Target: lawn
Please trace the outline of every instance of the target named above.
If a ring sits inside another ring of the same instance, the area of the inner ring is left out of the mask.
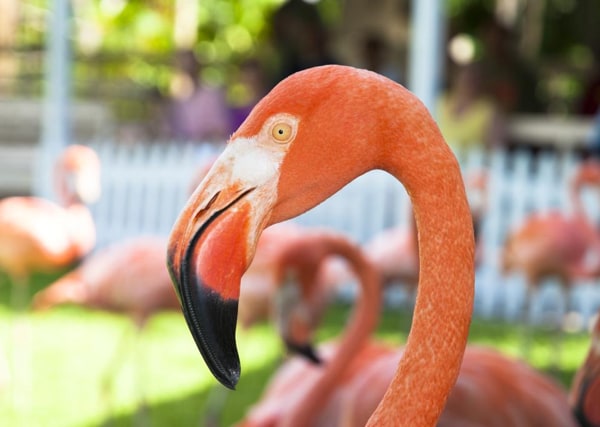
[[[211,416],[220,417],[221,426],[229,426],[241,418],[249,406],[256,400],[269,377],[283,357],[284,352],[271,327],[265,323],[250,330],[238,332],[238,343],[242,366],[242,375],[236,392],[229,392],[217,385],[207,370],[179,313],[164,313],[154,317],[138,339],[129,320],[116,314],[89,311],[76,307],[60,307],[47,312],[16,315],[8,306],[9,294],[5,279],[0,286],[0,356],[9,358],[15,348],[19,358],[3,363],[13,365],[13,386],[0,386],[0,424],[4,426],[43,427],[74,427],[147,425],[152,427],[173,426],[204,426]],[[559,368],[552,368],[552,333],[536,329],[530,361],[533,365],[554,374],[568,387],[575,371],[587,351],[588,339],[587,334],[569,334],[565,337]],[[494,346],[509,354],[518,355],[522,332],[514,325],[475,319],[471,329],[470,342]],[[377,330],[380,338],[396,344],[404,341],[411,318],[405,311],[387,309]],[[340,334],[351,307],[339,305],[331,308],[319,333],[319,341]],[[106,373],[120,344],[126,345],[116,374],[111,375],[113,386],[105,384]],[[51,280],[52,276],[36,276],[32,289],[38,289]],[[143,390],[146,411],[137,411],[137,402],[142,398],[137,390]]]

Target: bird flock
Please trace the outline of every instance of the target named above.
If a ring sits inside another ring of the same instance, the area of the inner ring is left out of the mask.
[[[122,313],[130,317],[140,332],[155,313],[165,310],[181,311],[205,363],[218,381],[233,389],[242,373],[236,346],[236,324],[247,330],[258,322],[271,321],[291,355],[283,362],[238,427],[343,426],[405,426],[476,427],[513,426],[600,427],[600,319],[592,329],[589,351],[567,392],[554,380],[521,361],[489,348],[467,345],[473,303],[475,270],[480,254],[477,243],[479,223],[485,211],[486,172],[463,178],[456,160],[426,109],[408,90],[374,73],[343,66],[320,66],[287,77],[266,96],[232,136],[221,156],[200,167],[189,199],[168,237],[138,236],[95,251],[95,229],[88,205],[100,197],[100,163],[92,149],[78,145],[68,146],[57,162],[55,182],[59,204],[33,197],[12,197],[0,201],[0,268],[12,278],[15,309],[24,310],[31,273],[39,271],[69,271],[33,296],[31,309],[41,311],[65,304]],[[500,259],[504,274],[516,271],[525,278],[530,300],[547,277],[557,277],[566,293],[578,277],[597,279],[600,273],[600,236],[584,209],[578,195],[585,186],[600,186],[600,163],[586,162],[578,169],[571,184],[572,215],[555,212],[531,216],[508,236]],[[334,230],[303,227],[288,221],[331,196],[352,179],[372,169],[383,169],[399,179],[411,197],[412,220],[407,227],[385,230],[363,246]],[[400,283],[408,288],[414,309],[411,331],[404,346],[396,349],[374,339],[385,288]],[[359,286],[354,311],[338,339],[315,346],[314,337],[327,307],[350,281]],[[483,193],[481,204],[468,203],[471,190]]]

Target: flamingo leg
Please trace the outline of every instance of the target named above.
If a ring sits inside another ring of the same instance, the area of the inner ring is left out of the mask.
[[[126,354],[131,350],[132,341],[130,338],[132,331],[131,327],[127,327],[119,340],[115,351],[106,367],[101,379],[101,399],[107,412],[112,415],[108,418],[111,419],[114,412],[113,404],[114,384],[117,373],[122,367],[124,363]],[[106,425],[111,425],[113,422],[107,422]]]
[[[526,295],[522,310],[522,341],[521,348],[522,356],[525,360],[529,360],[531,356],[533,319],[531,311],[532,311],[532,302],[537,293],[537,288],[528,281],[526,287]]]
[[[133,427],[140,427],[150,426],[151,422],[145,395],[144,391],[146,383],[145,381],[146,371],[145,354],[142,342],[142,335],[144,324],[136,321],[136,328],[127,327],[124,331],[117,345],[112,357],[108,363],[101,381],[101,393],[103,401],[108,413],[114,414],[113,401],[115,379],[123,366],[128,354],[133,355],[134,379],[134,386],[136,390],[137,398],[137,409],[133,421]],[[111,416],[104,425],[113,425],[112,417]],[[134,336],[130,336],[133,332]]]
[[[562,305],[558,314],[556,324],[554,329],[552,362],[551,369],[558,371],[560,366],[562,351],[562,342],[564,338],[564,322],[571,309],[570,296],[570,283],[566,278],[562,278],[561,283],[561,299]]]
[[[12,284],[11,288],[10,305],[13,311],[12,324],[10,328],[10,334],[8,351],[10,362],[10,369],[12,373],[11,391],[13,408],[19,413],[26,417],[30,412],[31,407],[32,385],[33,381],[32,376],[32,356],[31,329],[27,315],[25,310],[27,306],[29,285],[29,275],[25,273],[21,274],[17,273],[11,275],[10,278]]]
[[[141,427],[150,426],[151,422],[145,391],[146,389],[146,357],[143,344],[142,334],[145,326],[145,322],[136,322],[137,326],[133,344],[135,353],[134,355],[135,369],[135,385],[137,393],[137,408],[133,426]]]

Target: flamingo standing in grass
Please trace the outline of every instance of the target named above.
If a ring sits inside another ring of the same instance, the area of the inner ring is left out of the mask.
[[[572,182],[570,195],[574,209],[574,214],[569,216],[559,212],[535,214],[527,218],[524,223],[509,235],[502,252],[502,269],[505,274],[513,270],[522,272],[525,277],[529,293],[535,292],[546,277],[558,277],[565,292],[570,288],[574,277],[593,276],[595,270],[600,271],[600,264],[597,258],[594,266],[586,265],[586,257],[592,249],[598,259],[600,255],[600,238],[596,229],[587,217],[578,194],[584,186],[600,185],[600,162],[586,162],[580,166]]]
[[[80,145],[71,145],[66,148],[57,162],[55,169],[55,185],[61,205],[43,199],[34,197],[10,197],[0,201],[0,269],[6,271],[17,289],[15,295],[20,295],[18,303],[22,305],[25,299],[30,276],[33,271],[55,271],[73,264],[91,251],[95,244],[95,228],[91,214],[86,205],[95,201],[99,197],[100,183],[100,163],[97,155],[91,148]]]
[[[116,243],[100,250],[89,257],[77,268],[56,281],[34,296],[33,306],[34,310],[46,310],[59,305],[71,304],[98,310],[123,313],[130,317],[136,325],[137,338],[150,318],[156,313],[166,310],[179,310],[180,306],[164,262],[164,255],[167,245],[166,238],[153,236],[141,236]],[[124,333],[122,338],[102,380],[103,391],[106,399],[112,389],[112,382],[115,377],[115,373],[124,359],[123,355],[127,344],[131,344],[128,333]],[[142,381],[142,360],[137,360],[138,382]]]
[[[179,310],[179,302],[173,289],[167,269],[164,263],[164,255],[167,245],[166,238],[154,236],[141,236],[119,242],[100,250],[89,257],[77,268],[56,281],[34,296],[33,306],[34,310],[46,310],[59,305],[70,304],[100,310],[123,313],[129,316],[139,330],[143,329],[150,317],[161,310]]]
[[[381,351],[386,351],[385,346],[367,345],[368,340],[378,321],[381,302],[381,286],[378,272],[359,248],[341,235],[331,232],[318,234],[320,253],[339,256],[348,262],[357,277],[361,291],[355,312],[347,327],[347,331],[338,343],[329,343],[319,349],[319,353],[326,356],[325,366],[317,366],[297,357],[288,360],[271,380],[260,402],[252,408],[246,419],[240,423],[238,427],[260,427],[289,425],[318,426],[341,426],[341,414],[346,411],[343,386],[351,381],[360,372],[361,364],[367,364],[379,355]],[[312,348],[307,330],[311,329],[313,320],[304,315],[304,298],[294,291],[301,289],[296,283],[284,284],[278,291],[277,305],[277,325],[283,340],[292,348]],[[287,253],[288,259],[295,260],[307,249],[314,248],[313,245],[299,245]],[[370,387],[366,387],[360,397],[366,401],[371,393]]]
[[[368,426],[434,426],[458,375],[470,324],[473,299],[474,269],[474,243],[472,222],[458,163],[426,109],[410,92],[392,81],[375,73],[344,66],[330,65],[301,71],[285,79],[257,104],[247,119],[232,136],[225,150],[187,203],[172,229],[167,256],[170,272],[180,298],[185,318],[198,347],[211,371],[220,382],[233,389],[241,373],[235,341],[235,328],[241,276],[251,261],[259,236],[264,227],[298,215],[324,200],[354,178],[372,169],[384,169],[403,182],[411,199],[419,236],[420,278],[411,331],[394,379],[369,421]]]
[[[593,277],[600,275],[600,236],[594,225],[588,218],[582,206],[579,194],[583,186],[600,185],[600,162],[584,162],[577,171],[571,183],[570,195],[574,209],[573,215],[566,215],[560,212],[551,212],[533,215],[527,218],[523,224],[508,236],[501,255],[502,271],[504,275],[516,270],[525,276],[527,294],[523,314],[525,323],[530,322],[529,313],[532,299],[545,279],[553,277],[558,278],[563,295],[563,300],[568,302],[568,293],[576,278]],[[526,333],[525,354],[528,353],[530,337],[528,327]],[[590,255],[596,258],[590,265],[589,260]],[[559,349],[554,354],[558,357]],[[560,339],[555,343],[560,344]],[[569,307],[567,302],[567,312]]]

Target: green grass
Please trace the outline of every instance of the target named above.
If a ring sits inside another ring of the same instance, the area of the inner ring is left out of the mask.
[[[135,345],[133,327],[127,319],[115,314],[89,311],[75,307],[62,307],[43,313],[28,313],[18,316],[9,307],[8,285],[0,285],[0,354],[11,354],[14,347],[20,360],[30,347],[31,361],[21,363],[31,367],[31,392],[20,392],[21,401],[13,402],[11,387],[0,388],[0,424],[4,426],[45,427],[73,427],[150,425],[154,427],[169,426],[203,426],[205,421],[207,406],[220,408],[221,426],[229,426],[241,418],[249,406],[257,400],[263,387],[282,358],[283,350],[272,328],[267,324],[260,325],[247,332],[238,331],[238,342],[243,372],[237,390],[231,393],[218,386],[205,367],[180,314],[164,313],[153,318]],[[559,369],[551,369],[553,346],[551,333],[536,329],[530,362],[538,368],[552,372],[567,388],[577,367],[587,351],[588,337],[584,334],[566,334]],[[470,342],[493,346],[509,354],[518,355],[522,332],[513,325],[475,319],[471,329]],[[403,342],[411,319],[405,312],[386,310],[377,333],[380,338],[395,344]],[[113,380],[112,394],[108,400],[102,392],[102,379],[126,331],[130,348]],[[320,341],[337,335],[343,329],[350,307],[336,306],[330,309],[318,336]],[[137,413],[138,391],[142,388],[148,409],[142,416]],[[51,280],[53,276],[36,276],[32,289],[39,289]],[[144,375],[136,375],[137,360],[141,362]],[[142,378],[143,387],[137,387],[136,378]],[[134,349],[141,350],[137,357]],[[15,329],[19,331],[13,339]]]

